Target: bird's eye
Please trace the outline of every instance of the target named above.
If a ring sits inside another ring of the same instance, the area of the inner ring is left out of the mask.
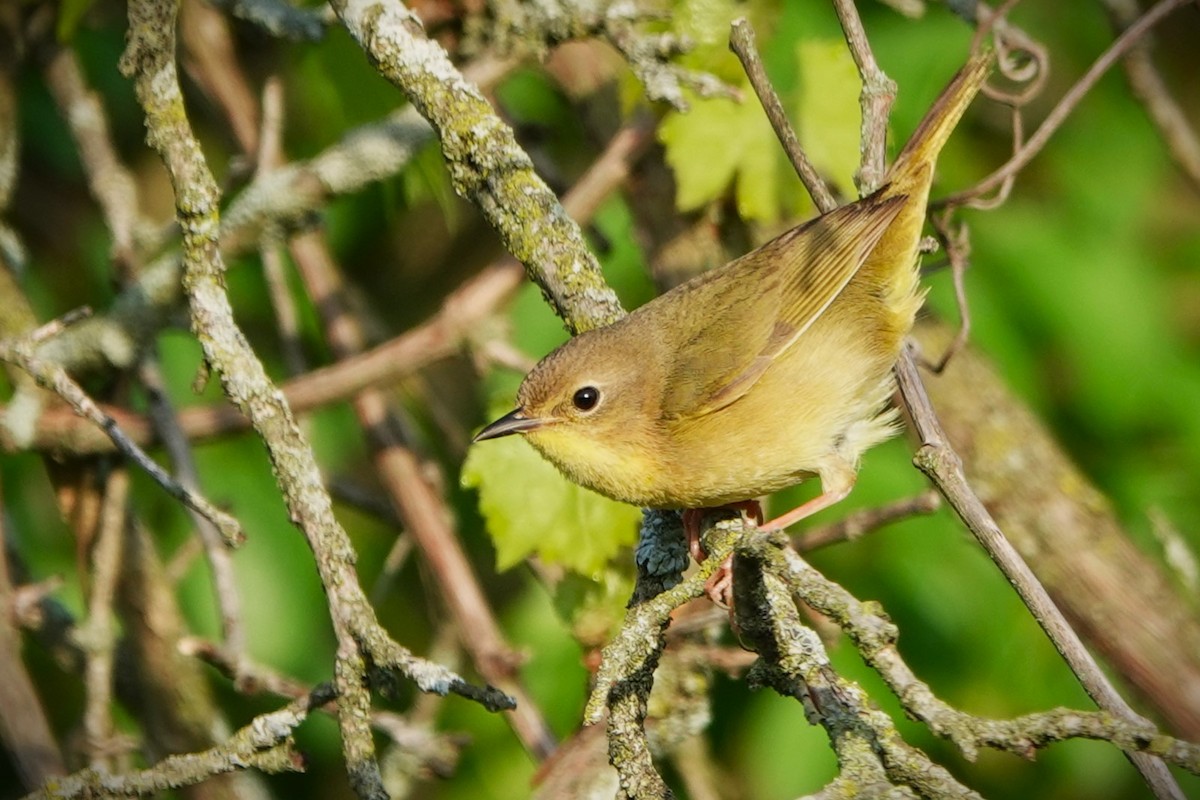
[[[575,408],[584,412],[589,411],[596,407],[600,398],[599,390],[594,387],[586,386],[576,391],[572,398],[572,402]]]

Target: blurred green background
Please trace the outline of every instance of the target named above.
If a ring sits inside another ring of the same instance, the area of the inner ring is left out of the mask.
[[[972,229],[973,263],[967,278],[976,345],[1052,428],[1085,472],[1112,498],[1143,549],[1158,554],[1150,512],[1161,513],[1194,549],[1200,527],[1200,196],[1176,169],[1118,69],[1106,76],[1018,180],[1009,200],[995,211],[964,213]],[[878,599],[901,628],[900,652],[941,697],[967,711],[1003,718],[1060,705],[1088,708],[1088,701],[997,571],[945,510],[811,555],[813,564],[863,599]],[[530,656],[521,673],[559,736],[568,737],[579,725],[588,679],[580,648],[539,574],[520,563],[500,572],[475,491],[458,485],[466,434],[510,400],[521,374],[497,369],[477,380],[463,359],[395,388],[442,473],[463,542],[511,641]],[[464,279],[501,252],[475,211],[452,195],[436,148],[428,146],[402,175],[332,203],[323,218],[337,255],[385,338],[419,323]],[[252,657],[307,682],[328,679],[334,642],[310,553],[287,519],[260,443],[247,435],[200,444],[195,451],[207,496],[233,509],[250,535],[236,557]],[[84,304],[103,310],[114,297],[108,234],[89,196],[75,148],[35,66],[19,74],[20,182],[9,218],[31,253],[22,284],[43,321]],[[700,43],[683,62],[741,81],[723,38],[734,13],[750,15],[769,69],[801,133],[845,194],[858,155],[856,89],[831,8],[815,0],[781,3],[677,2],[672,21]],[[756,114],[698,101],[691,119],[664,110],[663,138],[687,209],[739,212],[764,232],[810,212],[802,190]],[[286,84],[285,147],[292,158],[312,157],[356,125],[379,119],[403,102],[336,25],[320,44],[284,44],[238,22],[238,49],[254,82],[276,71]],[[722,676],[716,682],[710,744],[728,778],[729,797],[781,799],[816,791],[834,775],[833,752],[795,703]],[[1112,746],[1084,741],[1049,747],[1033,763],[986,751],[972,764],[904,715],[846,642],[831,649],[836,669],[865,686],[913,744],[926,749],[981,794],[994,798],[1123,798],[1148,796],[1131,767]],[[938,4],[911,20],[878,3],[862,3],[861,11],[881,66],[900,87],[893,116],[893,144],[900,144],[968,51],[972,30]],[[121,154],[138,174],[147,213],[165,220],[170,207],[161,167],[142,144],[143,124],[129,85],[116,71],[126,28],[121,3],[93,2],[67,36],[104,101]],[[421,784],[413,796],[463,799],[525,797],[536,769],[500,717],[454,697],[441,704],[438,726],[471,736],[454,776]],[[64,576],[60,600],[83,613],[74,541],[59,517],[38,455],[0,458],[10,540],[37,578]],[[532,61],[499,86],[496,101],[530,147],[557,171],[547,178],[565,189],[598,152],[564,92]],[[1048,88],[1027,112],[1036,121],[1111,42],[1113,32],[1099,4],[1024,4],[1011,17],[1052,53]],[[1008,157],[1007,112],[981,101],[949,145],[940,163],[940,192],[970,185]],[[389,630],[416,653],[427,653],[447,617],[418,557],[407,561],[378,612]],[[653,294],[626,200],[608,200],[589,230],[607,275],[629,308]],[[308,775],[267,779],[280,797],[348,798],[335,724],[325,717],[305,724],[298,739],[311,760]],[[371,483],[365,445],[351,411],[341,404],[309,415],[304,422],[327,476]],[[918,492],[925,482],[910,464],[912,445],[900,438],[869,453],[853,496],[819,521]],[[244,258],[227,275],[239,321],[275,377],[286,377],[260,265]],[[1195,126],[1200,125],[1194,45],[1200,26],[1190,8],[1156,33],[1156,56]],[[542,356],[566,336],[533,287],[524,287],[505,314],[514,344],[532,359]],[[179,407],[218,402],[215,381],[202,396],[190,391],[201,353],[189,334],[175,329],[157,338],[167,384]],[[49,713],[63,739],[78,725],[83,689],[29,644],[26,651]],[[168,558],[191,534],[188,519],[156,486],[135,474],[134,504]],[[398,531],[371,515],[341,505],[338,515],[355,542],[364,586],[373,584]],[[187,86],[189,106],[215,170],[228,180],[234,144],[207,97]],[[218,633],[208,574],[198,562],[179,585],[180,604],[198,634]],[[273,706],[268,699],[245,700],[213,678],[234,726]],[[314,312],[298,288],[307,353],[314,364],[329,361]],[[948,319],[956,316],[947,272],[931,275],[929,305]],[[629,573],[629,528],[610,545],[619,572]],[[448,408],[461,436],[437,427],[430,406]],[[620,76],[627,110],[639,103],[632,77]],[[10,767],[0,760],[0,786],[12,786]],[[1184,776],[1186,790],[1200,797],[1200,781]]]

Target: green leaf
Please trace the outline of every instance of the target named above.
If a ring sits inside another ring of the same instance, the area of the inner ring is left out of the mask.
[[[677,185],[677,206],[684,211],[694,210],[721,197],[735,180],[737,207],[743,218],[769,222],[778,217],[779,148],[767,118],[748,87],[743,88],[747,100],[741,103],[723,98],[693,101],[691,110],[685,114],[673,111],[666,116],[659,130],[659,137],[666,150],[666,158],[674,172]]]
[[[810,159],[821,174],[829,178],[846,194],[852,194],[853,178],[859,162],[861,115],[859,100],[861,80],[844,40],[807,38],[796,43],[795,54],[799,81],[795,111],[796,126],[801,143]]]
[[[533,554],[548,563],[561,565],[591,578],[599,577],[607,562],[621,549],[633,544],[641,511],[634,507],[612,501],[568,481],[519,435],[473,445],[464,464],[461,477],[462,485],[478,489],[481,513],[487,522],[497,553],[497,569],[506,570]]]
[[[673,9],[672,25],[676,32],[690,38],[697,47],[714,47],[726,51],[731,21],[738,13],[738,5],[730,0],[684,0]]]
[[[589,579],[569,573],[553,587],[553,599],[556,612],[569,623],[575,640],[586,648],[601,647],[615,635],[624,619],[626,607],[634,588],[632,562],[617,567],[608,566]]]

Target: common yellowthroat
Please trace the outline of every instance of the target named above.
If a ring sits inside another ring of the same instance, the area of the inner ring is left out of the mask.
[[[780,529],[844,498],[853,486],[862,452],[895,433],[897,413],[887,407],[894,383],[891,370],[924,296],[918,285],[918,249],[935,161],[945,142],[991,70],[990,54],[974,56],[946,87],[897,158],[881,190],[792,229],[750,253],[664,293],[612,325],[578,335],[538,363],[520,385],[517,409],[483,428],[474,441],[520,433],[571,480],[619,501],[662,510],[738,505],[817,475],[823,494],[767,525]]]

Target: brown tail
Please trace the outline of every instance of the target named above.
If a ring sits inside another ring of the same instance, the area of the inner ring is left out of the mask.
[[[891,167],[888,180],[892,184],[886,194],[927,194],[934,166],[941,150],[966,110],[990,74],[994,58],[991,50],[984,50],[974,55],[959,71],[934,102]],[[924,198],[919,202],[924,207]]]
[[[892,324],[899,335],[903,336],[911,326],[923,296],[918,286],[917,247],[924,224],[927,202],[935,164],[941,149],[990,73],[993,59],[989,50],[973,56],[944,89],[896,159],[888,173],[887,184],[881,193],[885,196],[905,196],[907,201],[860,271],[864,284],[873,287],[893,314]]]

